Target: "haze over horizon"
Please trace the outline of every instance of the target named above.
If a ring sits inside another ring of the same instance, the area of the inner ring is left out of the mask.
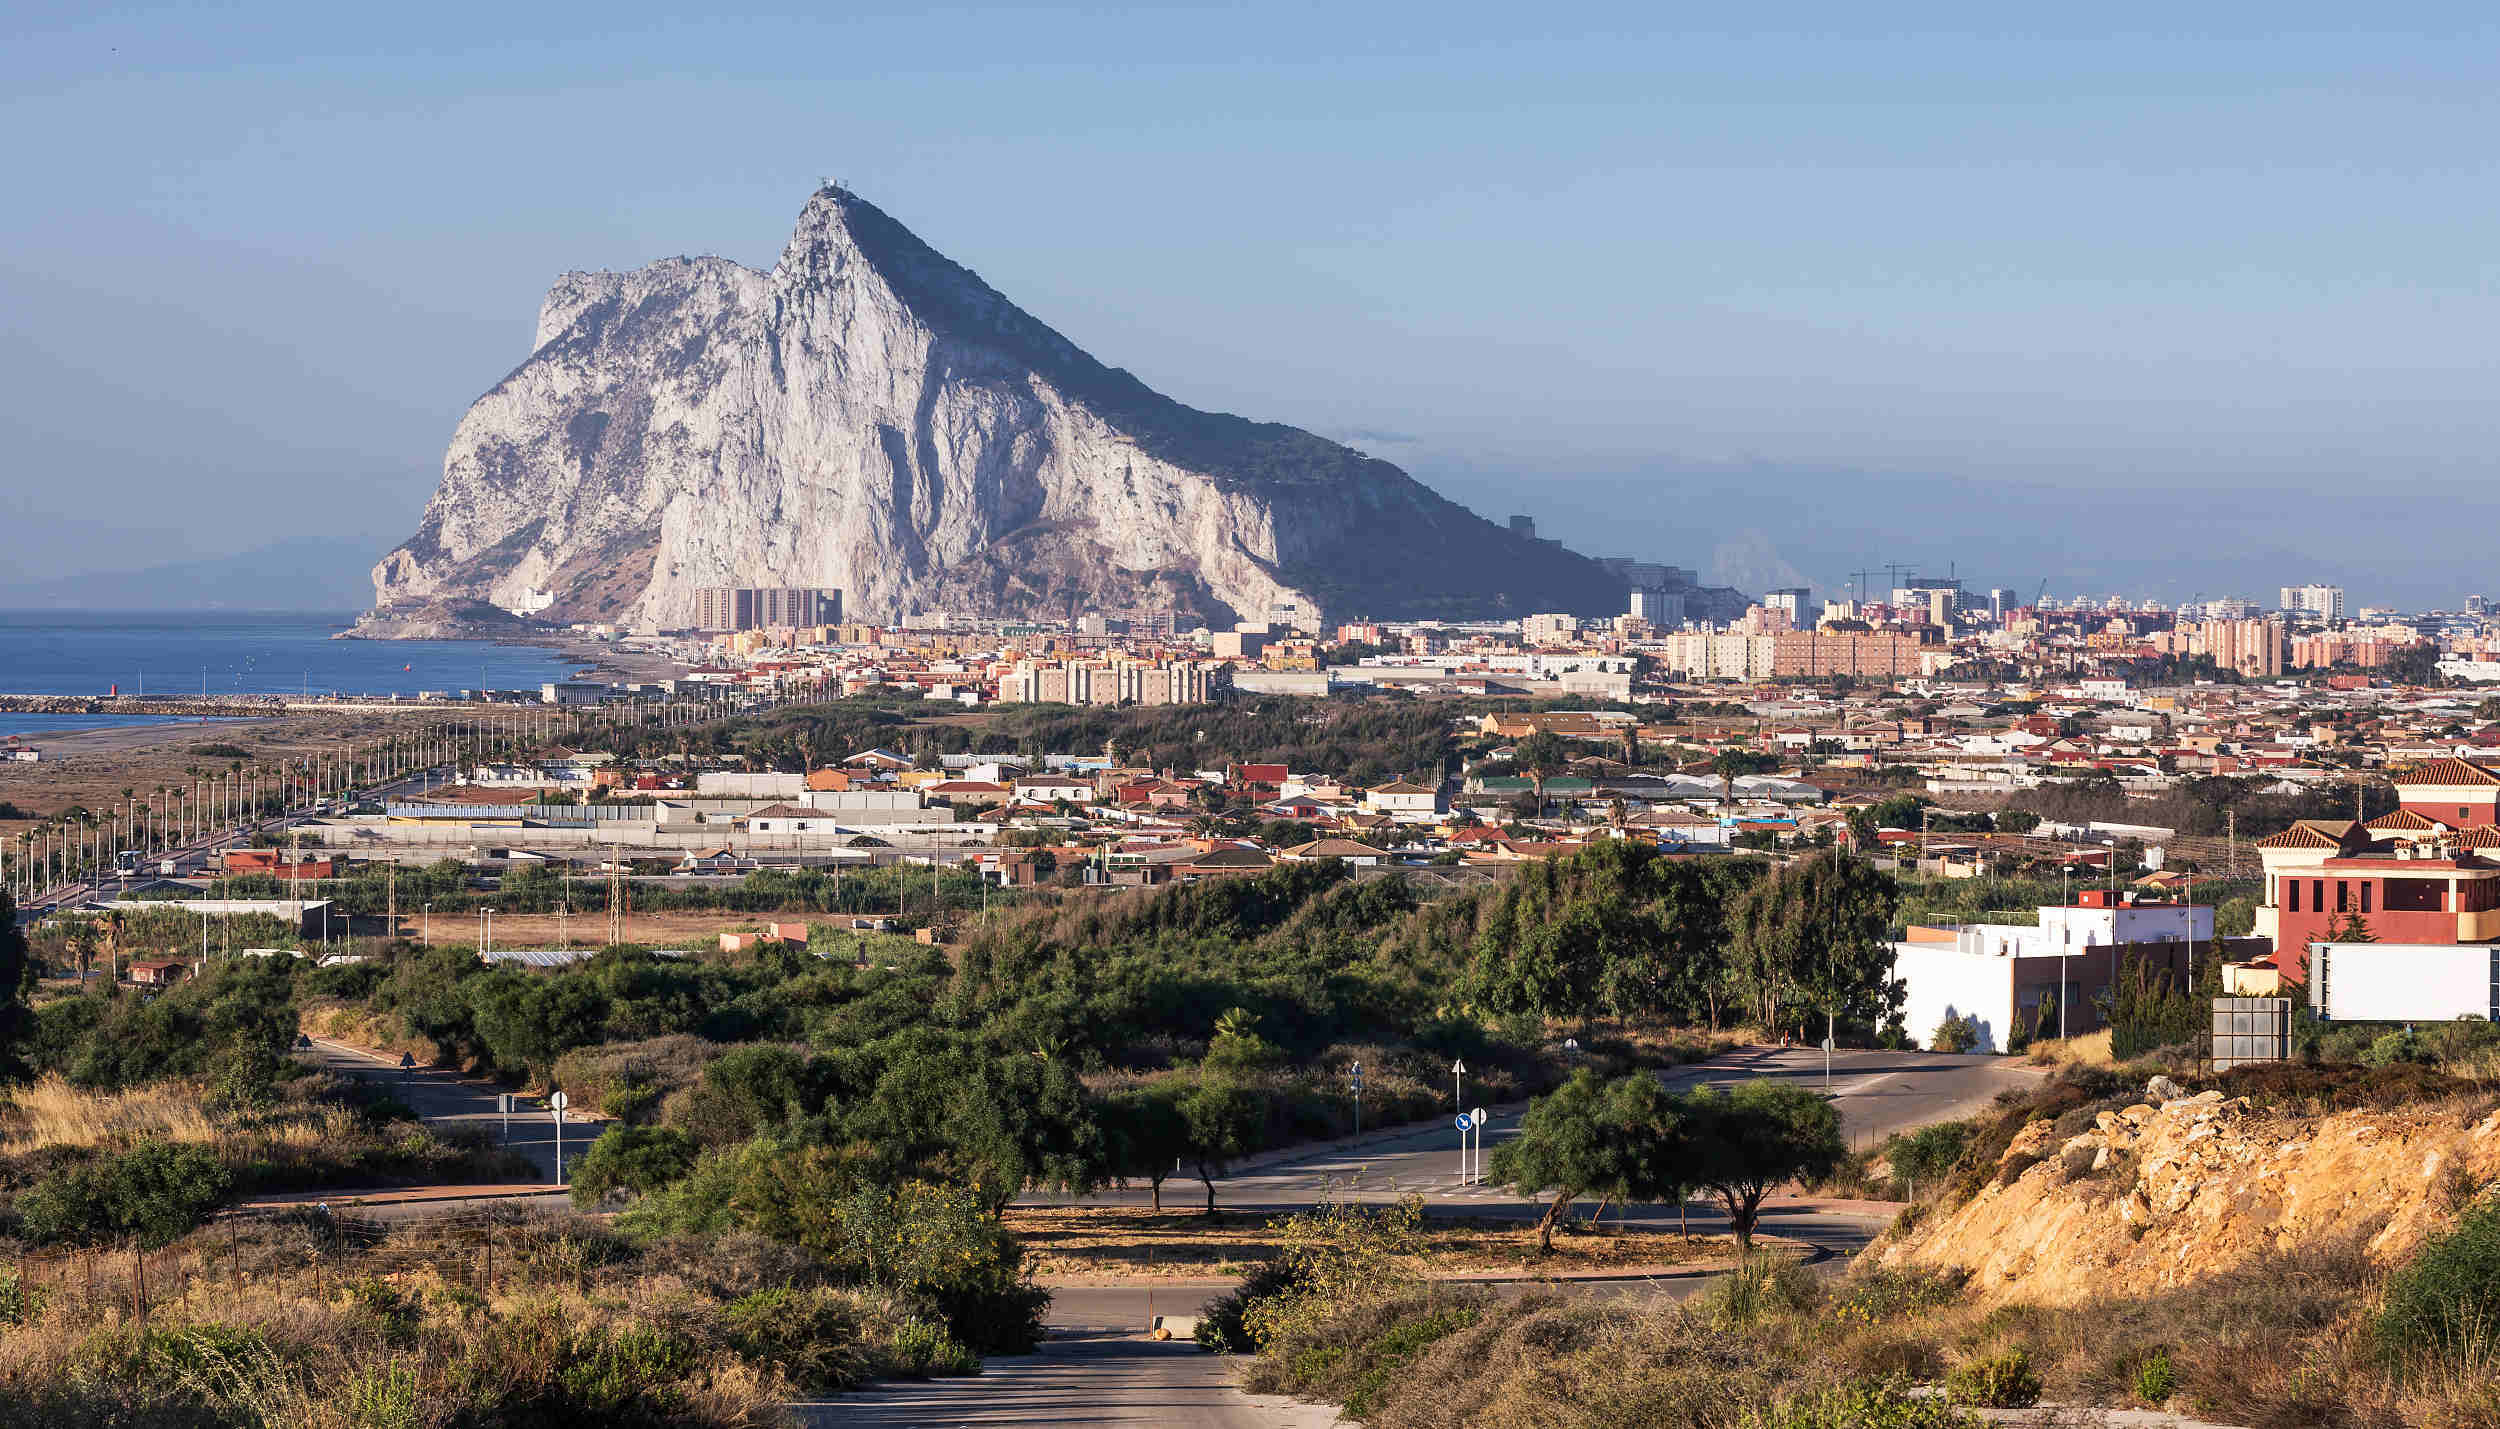
[[[412,531],[460,412],[524,357],[539,300],[557,273],[708,252],[769,266],[817,177],[836,175],[1091,353],[1189,404],[1303,426],[1379,454],[1496,521],[1517,510],[1579,550],[1669,561],[1758,585],[1791,573],[1835,594],[1853,570],[1898,560],[2023,590],[2256,595],[2310,577],[2342,580],[2357,603],[2456,604],[2482,580],[2481,528],[2495,512],[2493,111],[2500,52],[2483,12],[2436,7],[2402,34],[2317,7],[2217,7],[2199,29],[2127,27],[2107,14],[2010,32],[1973,6],[1927,29],[1879,29],[1855,8],[1818,7],[1785,33],[1686,29],[1629,5],[1542,16],[1486,6],[1094,9],[1031,5],[686,19],[639,7],[442,8],[417,32],[375,13],[269,4],[215,15],[168,7],[33,13],[7,56],[6,117],[26,136],[0,277],[10,460],[0,513],[16,536],[13,587],[275,546],[379,554]]]

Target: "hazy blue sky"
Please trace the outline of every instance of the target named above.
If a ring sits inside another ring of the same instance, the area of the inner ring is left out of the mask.
[[[1579,547],[1709,565],[1716,547],[1829,584],[1868,560],[1954,561],[1983,583],[2255,592],[2320,571],[2344,576],[2357,597],[2455,602],[2487,567],[2497,488],[2500,34],[2486,6],[2101,6],[2049,28],[2005,28],[2009,7],[1789,6],[1782,30],[1719,28],[1729,6],[978,6],[687,18],[630,5],[12,6],[0,101],[16,201],[0,209],[1,516],[26,579],[332,534],[379,552],[411,530],[457,415],[524,355],[537,302],[553,274],[705,251],[768,264],[817,176],[836,175],[1102,358],[1189,402],[1312,427],[1379,451],[1490,515],[1523,509]]]

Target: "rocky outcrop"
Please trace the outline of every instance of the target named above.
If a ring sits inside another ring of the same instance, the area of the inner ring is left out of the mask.
[[[1291,605],[1329,617],[1619,611],[1620,586],[1586,558],[1483,521],[1382,462],[1297,429],[1189,409],[1096,361],[862,199],[830,187],[811,198],[778,265],[763,273],[720,258],[672,259],[629,273],[568,273],[546,295],[531,355],[463,417],[418,533],[376,566],[377,635],[417,624],[391,613],[466,598],[551,619],[671,627],[689,624],[698,587],[799,584],[841,589],[849,613],[880,620],[922,610],[1065,614],[1069,605],[1226,620]]]
[[[2381,1264],[2396,1264],[2452,1217],[2461,1198],[2500,1176],[2500,1113],[2461,1122],[2455,1110],[2431,1105],[2310,1117],[2271,1112],[2208,1091],[2098,1111],[2089,1127],[2063,1135],[2054,1121],[2035,1121],[2018,1134],[2000,1162],[1999,1176],[1965,1205],[1896,1239],[1881,1252],[1886,1263],[1967,1270],[1978,1294],[2053,1304],[2086,1304],[2114,1294],[2147,1295],[2304,1245],[2356,1245]]]

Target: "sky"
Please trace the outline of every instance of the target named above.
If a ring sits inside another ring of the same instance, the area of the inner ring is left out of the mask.
[[[1992,585],[2186,598],[2340,579],[2358,604],[2449,605],[2481,589],[2500,499],[2500,183],[2500,23],[2485,6],[2123,5],[2009,21],[2009,6],[1787,5],[1779,28],[1728,27],[1742,6],[1586,5],[820,6],[696,17],[637,5],[15,5],[0,74],[14,203],[0,207],[0,524],[12,537],[0,586],[325,540],[364,564],[412,531],[458,416],[525,356],[539,299],[557,273],[708,252],[768,266],[817,180],[835,176],[1099,357],[1194,405],[1298,424],[1376,452],[1493,518],[1524,511],[1574,547],[1834,590],[1891,561]]]

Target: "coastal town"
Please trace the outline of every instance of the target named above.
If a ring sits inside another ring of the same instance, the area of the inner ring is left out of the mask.
[[[2341,589],[2287,586],[2277,608],[2217,600],[2180,610],[2083,600],[2016,605],[1916,576],[1878,602],[1778,591],[1715,628],[1679,615],[1714,599],[1672,568],[1631,567],[1625,614],[1607,620],[1351,623],[1323,629],[1294,609],[1218,631],[1083,611],[1064,625],[926,618],[886,627],[837,622],[837,591],[705,590],[696,629],[634,636],[576,629],[652,677],[332,702],[362,716],[365,746],[219,771],[105,808],[42,813],[42,750],[18,745],[6,870],[21,907],[39,914],[164,899],[192,909],[245,910],[231,880],[283,875],[285,920],[335,946],[408,932],[402,909],[365,928],[324,890],[369,885],[376,870],[459,862],[486,888],[519,870],[583,887],[578,957],[621,930],[637,884],[675,890],[769,873],[926,868],[933,894],[913,916],[908,895],[873,926],[942,944],[997,894],[1163,887],[1319,861],[1461,889],[1612,840],[1684,857],[1861,855],[1913,879],[2063,890],[2021,931],[1961,918],[1894,929],[1907,1040],[2002,1052],[2054,1018],[2063,1036],[2099,1027],[2126,959],[2151,955],[2185,979],[2200,948],[2223,955],[2232,992],[2299,995],[2320,1014],[2407,1020],[2493,1015],[2488,946],[2499,934],[2500,700],[2477,692],[2500,638],[2479,597],[2458,613],[2345,612]],[[1328,760],[1325,735],[1303,748],[1170,747],[1168,719],[1194,709],[1389,710],[1423,738],[1403,767]],[[1083,741],[989,721],[1056,709],[1168,721],[1123,749],[1117,721]],[[745,725],[799,737],[722,744],[716,732]],[[829,727],[817,715],[868,711],[875,724]]]

